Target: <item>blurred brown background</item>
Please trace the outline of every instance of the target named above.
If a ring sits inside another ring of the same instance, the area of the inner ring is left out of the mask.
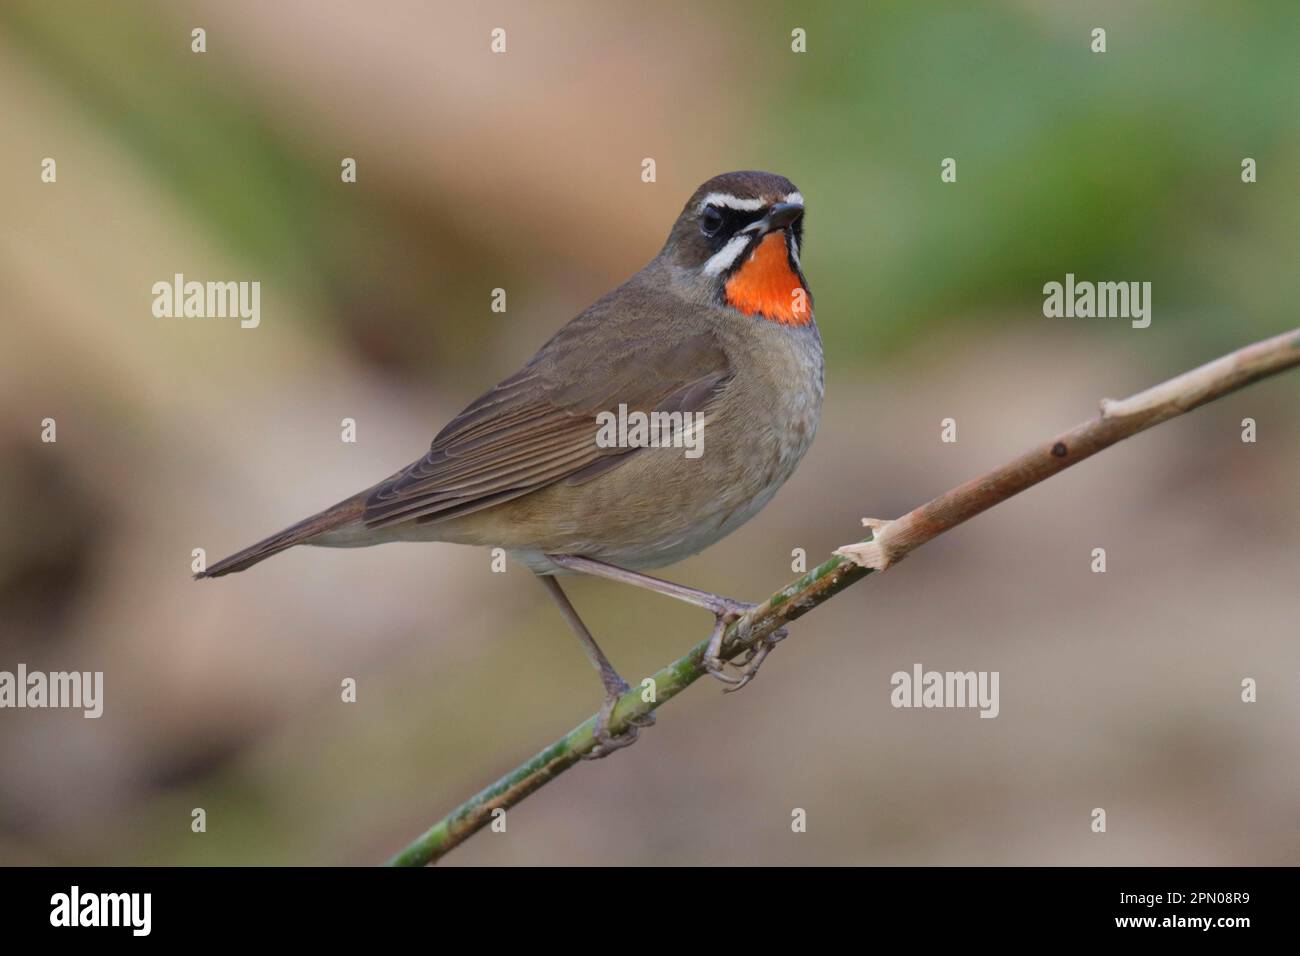
[[[51,4],[17,0],[0,7],[0,290],[4,328],[0,366],[0,669],[104,670],[106,713],[0,710],[0,863],[378,863],[443,813],[594,711],[599,689],[563,621],[524,569],[490,574],[488,552],[439,545],[292,551],[243,575],[201,584],[189,580],[192,547],[215,559],[369,484],[419,456],[444,421],[655,252],[697,183],[728,168],[771,168],[798,183],[810,206],[805,260],[828,356],[826,411],[817,442],[788,488],[749,526],[666,576],[754,600],[790,579],[793,547],[817,560],[860,535],[861,516],[893,517],[1093,413],[1101,396],[1121,397],[1229,349],[1297,325],[1300,14],[1288,3],[685,4],[171,3]],[[508,833],[475,836],[448,863],[1293,864],[1300,861],[1297,725],[1300,381],[1274,379],[1119,446],[947,536],[804,618],[749,689],[725,698],[706,680],[664,710],[636,747],[569,773],[510,813]],[[606,582],[576,581],[570,593],[629,680],[669,661],[707,633],[707,614]],[[889,675],[912,666],[1001,671],[1001,715],[891,709]],[[179,271],[196,280],[260,280],[262,323],[152,317],[151,285]],[[1154,322],[1042,317],[1042,284],[1078,278],[1153,282]],[[958,444],[939,443],[942,418],[958,419]],[[958,183],[939,183],[939,161],[958,159]],[[1108,53],[1088,51],[1092,27],[1108,29]],[[1259,703],[1240,702],[1241,678],[1259,680]],[[358,444],[339,442],[341,418],[357,419]],[[1109,572],[1090,573],[1092,548],[1107,548]],[[1108,811],[1107,834],[1089,832],[1091,808]],[[508,289],[508,313],[489,311],[492,288]],[[358,183],[338,181],[345,156],[358,159]],[[508,29],[506,55],[488,51],[495,26]],[[342,678],[358,679],[358,703],[340,702]],[[790,833],[792,808],[808,810],[808,833]],[[1244,156],[1258,160],[1259,183],[1240,182]],[[42,158],[57,159],[58,184],[40,182]],[[807,29],[808,53],[790,52],[792,28]],[[207,833],[190,833],[191,808],[207,810]],[[44,417],[58,420],[57,444],[39,441]],[[190,29],[202,26],[209,52],[190,52]],[[657,183],[640,182],[642,158],[657,160]],[[1258,420],[1258,443],[1239,440],[1246,416]]]

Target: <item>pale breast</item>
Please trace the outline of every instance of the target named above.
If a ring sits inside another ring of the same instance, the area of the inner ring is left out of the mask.
[[[642,492],[653,489],[654,506],[643,509],[638,529],[623,527],[618,535],[589,541],[590,555],[625,567],[650,568],[668,565],[702,551],[756,515],[788,480],[811,445],[819,423],[824,390],[822,350],[816,327],[794,328],[778,326],[758,319],[760,335],[745,341],[746,354],[737,357],[737,375],[705,422],[703,455],[694,462],[671,455],[651,456],[610,473],[611,488],[632,480]]]
[[[718,529],[725,535],[759,511],[791,476],[812,443],[818,427],[824,393],[823,360],[820,340],[815,325],[793,329],[764,322],[760,327],[764,333],[751,352],[747,365],[752,371],[718,416],[728,415],[739,427],[727,427],[723,437],[734,446],[732,465],[742,477],[731,496],[739,502],[734,514],[726,516]]]

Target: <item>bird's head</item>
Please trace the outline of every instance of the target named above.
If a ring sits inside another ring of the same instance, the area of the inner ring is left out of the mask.
[[[676,276],[695,296],[753,315],[790,325],[803,325],[812,321],[812,299],[800,267],[804,201],[794,184],[782,176],[758,171],[741,171],[718,175],[700,186],[687,203],[672,230],[662,253]]]

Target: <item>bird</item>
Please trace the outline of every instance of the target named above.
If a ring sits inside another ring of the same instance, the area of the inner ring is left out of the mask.
[[[824,394],[824,353],[801,260],[805,204],[799,189],[782,175],[749,170],[716,175],[695,189],[675,221],[662,248],[644,268],[568,322],[518,370],[469,404],[437,433],[426,455],[382,481],[198,572],[196,579],[237,573],[293,546],[358,547],[396,541],[442,542],[502,548],[539,578],[581,643],[605,690],[590,756],[600,757],[633,743],[654,714],[639,718],[616,736],[608,729],[614,706],[630,687],[605,656],[561,587],[558,577],[582,573],[634,585],[705,608],[716,616],[704,664],[709,673],[738,690],[750,681],[782,631],[771,634],[730,671],[719,655],[724,627],[755,606],[643,573],[703,551],[757,514],[794,472],[817,434]]]

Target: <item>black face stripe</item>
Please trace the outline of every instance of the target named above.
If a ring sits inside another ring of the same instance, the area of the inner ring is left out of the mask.
[[[722,226],[714,236],[702,235],[712,252],[716,253],[742,229],[763,218],[767,212],[766,207],[751,211],[734,209],[724,206],[710,204],[704,208],[714,210],[722,215]],[[703,216],[703,209],[699,215]]]

